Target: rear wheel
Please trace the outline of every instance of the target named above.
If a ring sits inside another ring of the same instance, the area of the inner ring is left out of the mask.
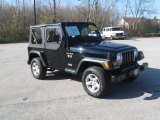
[[[42,79],[46,77],[46,68],[44,67],[43,66],[39,57],[35,57],[37,58],[32,59],[31,63],[31,67],[32,75],[37,79]]]
[[[103,68],[95,66],[91,67],[90,67],[86,69],[83,73],[82,78],[82,84],[86,92],[90,95],[94,97],[101,97],[107,93],[109,92],[110,80]]]

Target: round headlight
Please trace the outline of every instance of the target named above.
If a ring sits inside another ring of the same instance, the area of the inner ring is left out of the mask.
[[[136,49],[134,49],[134,58],[136,59],[138,55],[138,50]]]
[[[118,53],[117,56],[117,61],[119,64],[123,64],[122,63],[123,56],[122,58],[122,53]]]

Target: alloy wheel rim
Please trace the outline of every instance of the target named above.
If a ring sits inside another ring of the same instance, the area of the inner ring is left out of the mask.
[[[95,74],[90,74],[88,75],[87,75],[86,79],[85,83],[86,81],[86,86],[89,91],[93,93],[98,92],[100,88],[100,82],[98,78]]]
[[[32,65],[32,71],[35,76],[38,76],[40,72],[38,63],[34,62]]]

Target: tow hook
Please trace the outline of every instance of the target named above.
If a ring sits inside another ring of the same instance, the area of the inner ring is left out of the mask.
[[[146,70],[148,67],[148,63],[143,63],[140,68],[141,71]]]

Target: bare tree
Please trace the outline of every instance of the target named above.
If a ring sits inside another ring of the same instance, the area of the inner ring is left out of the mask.
[[[105,26],[116,25],[116,21],[118,20],[119,14],[118,14],[120,10],[118,9],[117,2],[123,0],[75,0],[78,1],[76,2],[81,1],[75,5],[71,3],[74,0],[67,0],[67,3],[64,5],[60,4],[60,0],[44,0],[46,1],[40,0],[28,0],[30,1],[24,0],[15,0],[15,1],[14,5],[11,1],[7,0],[0,0],[0,40],[2,40],[2,37],[9,40],[8,41],[12,40],[18,41],[22,40],[22,37],[26,39],[23,40],[28,40],[28,29],[30,25],[42,23],[47,23],[53,21],[55,22],[60,21],[76,21],[83,22],[85,21],[90,22],[94,22],[96,23],[98,28],[102,29]],[[123,4],[124,8],[123,12],[125,17],[130,16],[134,17],[138,19],[147,14],[152,13],[153,9],[153,7],[149,7],[151,3],[154,0],[125,0],[125,4]],[[137,20],[135,23],[136,24]]]
[[[87,2],[88,6],[88,11],[87,18],[87,22],[90,21],[91,13],[91,0],[88,0],[88,4]]]
[[[25,4],[25,0],[23,0],[23,5],[22,14],[23,22],[22,20],[23,24],[24,29],[26,25],[25,24],[25,8],[26,10]]]
[[[94,14],[94,21],[96,24],[97,20],[98,8],[99,4],[99,0],[94,0],[95,11]]]
[[[114,22],[115,20],[114,19],[116,15],[116,11],[115,13],[116,9],[115,9],[117,2],[120,0],[110,0],[112,1],[106,0],[105,3],[105,5],[103,9],[104,9],[103,14],[101,25],[100,29],[101,29],[105,26],[107,26],[105,25],[111,26],[115,24]]]
[[[47,0],[48,4],[46,7],[48,7],[49,5],[51,15],[52,17],[52,22],[56,22],[57,20],[57,0]]]
[[[92,8],[92,2],[93,2],[93,0],[77,0],[82,2],[82,6],[81,5],[80,6],[77,6],[77,8],[79,11],[80,12],[85,15],[85,14],[88,14],[86,15],[87,17],[86,17],[86,20],[87,22],[91,21],[91,12],[92,12],[91,9]],[[85,9],[85,7],[87,8]],[[86,6],[87,6],[87,7]],[[83,8],[83,9],[82,9]],[[87,10],[86,10],[87,9]]]
[[[138,21],[141,17],[146,15],[147,14],[153,13],[153,8],[150,6],[153,1],[154,0],[131,0],[133,1],[129,0],[128,1],[129,7],[131,14],[134,18],[136,18],[133,28],[133,30],[136,25]]]
[[[126,17],[128,12],[129,4],[129,0],[126,0],[125,8],[124,13],[125,18]]]
[[[0,16],[0,26],[2,31],[3,37],[5,37],[5,33],[2,22],[2,16]],[[1,1],[0,6],[0,15],[2,13],[3,1]],[[1,36],[0,35],[0,37],[1,37]]]

